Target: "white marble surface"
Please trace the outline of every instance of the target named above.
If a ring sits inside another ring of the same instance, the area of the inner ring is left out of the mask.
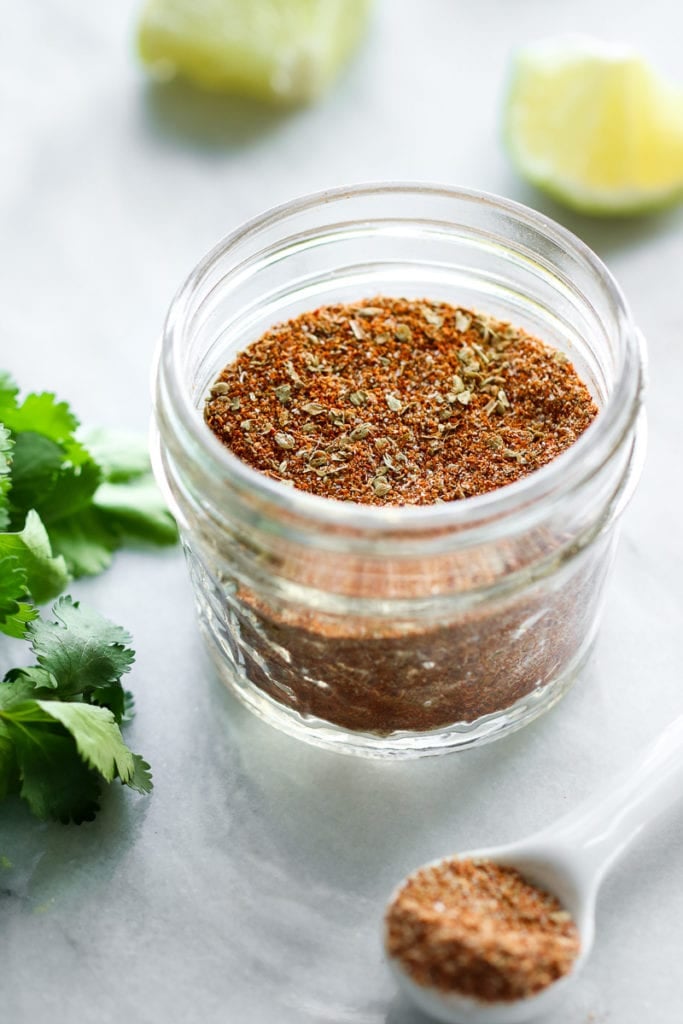
[[[555,0],[480,0],[475,4],[445,0],[383,0],[363,51],[332,93],[313,109],[278,115],[147,85],[131,51],[136,4],[56,0],[0,6],[0,361],[28,387],[52,387],[71,400],[87,422],[145,428],[149,417],[148,366],[164,310],[176,285],[204,250],[244,218],[295,194],[348,181],[389,178],[432,179],[488,189],[534,203],[575,230],[604,257],[622,283],[651,346],[650,449],[641,488],[628,513],[596,656],[571,695],[544,719],[506,741],[458,756],[394,765],[361,762],[308,749],[254,721],[222,691],[202,653],[181,554],[121,554],[111,572],[72,591],[133,631],[139,656],[131,680],[139,705],[130,740],[154,766],[156,789],[149,800],[113,789],[96,823],[77,827],[35,823],[17,802],[0,806],[0,1020],[5,1024],[170,1024],[192,1022],[411,1024],[419,1019],[397,996],[382,961],[378,932],[383,900],[397,878],[417,863],[453,849],[506,841],[537,828],[579,801],[683,708],[679,649],[683,595],[680,455],[683,316],[681,301],[682,212],[607,225],[569,215],[526,189],[509,171],[498,142],[497,116],[505,58],[513,44],[563,28],[633,39],[671,73],[679,69],[683,14],[678,0]],[[673,813],[617,867],[600,898],[597,941],[589,966],[552,1024],[677,1024],[683,1017],[683,807]],[[0,663],[12,653],[0,645]]]

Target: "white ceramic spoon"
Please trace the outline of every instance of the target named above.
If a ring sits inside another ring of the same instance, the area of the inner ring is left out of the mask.
[[[668,806],[683,795],[683,716],[679,716],[644,752],[630,769],[615,777],[610,785],[554,824],[529,838],[508,846],[470,851],[444,860],[478,858],[517,868],[528,880],[556,896],[575,921],[581,938],[581,951],[570,973],[536,995],[511,1002],[485,1002],[419,985],[408,976],[396,958],[388,958],[391,968],[402,989],[424,1013],[449,1024],[520,1024],[551,1010],[581,969],[591,950],[594,934],[596,895],[605,874],[625,848]]]

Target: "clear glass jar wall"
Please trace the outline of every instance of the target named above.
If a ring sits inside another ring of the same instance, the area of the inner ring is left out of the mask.
[[[492,739],[533,719],[565,693],[587,656],[596,630],[620,516],[638,476],[643,450],[643,347],[625,302],[605,267],[579,240],[542,216],[516,204],[482,194],[427,186],[392,185],[341,190],[304,199],[268,213],[227,238],[196,268],[171,306],[160,348],[156,379],[156,468],[181,527],[201,623],[221,675],[242,701],[275,726],[316,744],[373,756],[408,756],[441,751]],[[202,407],[209,387],[224,365],[272,324],[323,304],[369,298],[378,294],[446,301],[509,321],[568,353],[599,406],[601,414],[575,445],[552,463],[515,484],[483,496],[427,507],[367,507],[311,496],[265,477],[233,457],[203,424]]]

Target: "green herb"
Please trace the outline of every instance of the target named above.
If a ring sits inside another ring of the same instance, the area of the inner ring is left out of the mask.
[[[35,620],[27,625],[26,636],[38,664],[9,671],[0,685],[0,799],[15,793],[22,797],[36,817],[78,823],[92,819],[99,808],[99,799],[103,784],[117,779],[139,793],[147,793],[153,788],[148,764],[124,744],[119,725],[131,717],[132,697],[122,688],[121,676],[130,670],[134,657],[127,632],[64,595],[53,608],[56,621]],[[0,608],[2,603],[6,575],[0,571]]]
[[[7,497],[11,484],[10,474],[11,464],[11,453],[13,444],[9,430],[0,423],[0,530],[6,530],[9,524],[9,502]]]
[[[0,587],[0,631],[21,637],[27,622],[36,614],[31,604],[48,601],[63,591],[71,577],[99,573],[110,565],[114,551],[130,538],[163,545],[176,541],[176,527],[154,485],[145,444],[132,435],[101,431],[85,435],[78,432],[79,424],[70,407],[49,392],[31,393],[20,401],[19,390],[9,376],[0,373],[0,558],[4,565]]]
[[[0,684],[0,799],[17,792],[37,817],[79,822],[94,818],[103,784],[117,779],[142,793],[151,790],[150,766],[125,746],[119,726],[131,716],[132,698],[121,686],[121,678],[134,659],[127,632],[63,596],[54,607],[55,623],[41,619],[35,606],[61,594],[72,576],[98,573],[109,566],[114,551],[129,538],[161,544],[176,542],[176,527],[154,485],[145,443],[133,435],[100,431],[82,436],[75,414],[51,392],[33,393],[20,400],[18,388],[8,376],[0,374],[0,631],[17,638],[26,637],[38,661],[35,666],[11,670]]]

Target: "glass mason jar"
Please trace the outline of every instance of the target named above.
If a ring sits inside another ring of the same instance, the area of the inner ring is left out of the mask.
[[[177,294],[167,317],[156,367],[155,467],[180,527],[203,631],[224,681],[254,713],[290,734],[322,746],[369,756],[411,756],[434,753],[491,740],[536,718],[562,696],[584,664],[595,636],[619,521],[641,469],[644,443],[642,404],[644,345],[618,287],[601,261],[578,239],[539,213],[493,196],[451,188],[394,184],[341,189],[304,198],[268,212],[230,235],[202,260]],[[509,321],[567,353],[599,406],[599,415],[577,442],[557,459],[518,482],[481,496],[423,507],[372,507],[313,496],[260,474],[230,454],[203,422],[202,408],[210,386],[227,361],[274,324],[321,305],[380,295],[445,301]]]

